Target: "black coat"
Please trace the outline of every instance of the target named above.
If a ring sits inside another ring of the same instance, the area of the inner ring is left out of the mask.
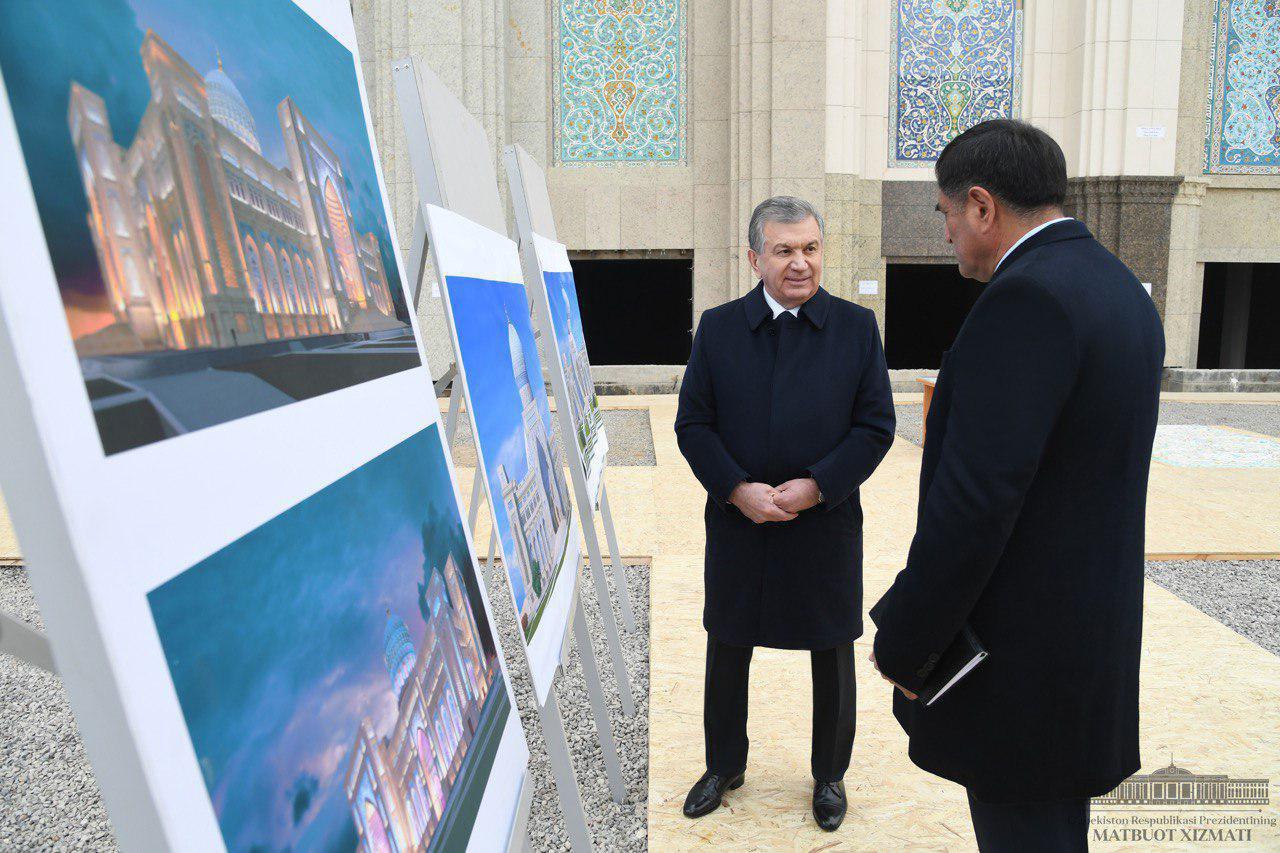
[[[972,309],[942,366],[928,419],[921,474],[918,525],[906,564],[876,609],[879,629],[873,646],[881,671],[909,689],[918,688],[966,619],[991,655],[931,708],[894,693],[894,714],[910,736],[910,758],[921,768],[969,787],[979,801],[1016,802],[1092,796],[1107,792],[1138,769],[1138,683],[1143,601],[1145,505],[1164,351],[1161,323],[1151,299],[1130,271],[1074,220],[1051,225],[1014,249]]]
[[[895,419],[887,368],[873,312],[819,290],[801,306],[798,318],[785,312],[775,321],[759,283],[751,293],[703,313],[681,389],[675,427],[680,449],[708,494],[704,515],[706,529],[704,626],[715,638],[730,645],[825,650],[851,641],[862,634],[862,513],[857,490],[876,468],[892,443]],[[826,500],[789,521],[754,524],[727,500],[734,487],[743,480],[776,484],[807,475],[814,478]]]

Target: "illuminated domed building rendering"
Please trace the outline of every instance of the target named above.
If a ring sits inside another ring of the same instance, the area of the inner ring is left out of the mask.
[[[441,821],[479,725],[485,701],[499,668],[496,656],[486,665],[473,613],[452,555],[441,570],[433,573],[424,596],[429,613],[423,640],[416,647],[404,620],[389,610],[383,640],[385,665],[398,712],[390,732],[380,737],[369,717],[360,723],[344,778],[344,785],[362,850],[383,853],[426,850]]]
[[[77,83],[72,83],[67,118],[89,207],[88,221],[115,325],[76,340],[81,355],[228,347],[316,335],[398,327],[377,236],[356,231],[343,163],[290,97],[276,107],[289,162],[282,166],[266,159],[249,105],[220,62],[202,76],[156,34],[148,32],[140,49],[152,96],[128,148],[115,144],[103,97]]]
[[[527,633],[542,602],[548,594],[568,536],[569,497],[563,477],[557,478],[548,429],[534,398],[523,346],[508,315],[507,322],[508,343],[514,376],[520,397],[525,471],[520,479],[514,481],[505,466],[499,465],[497,475],[501,488],[501,497],[509,519],[516,553],[506,556],[518,564],[524,584],[525,596],[520,612],[521,625]]]

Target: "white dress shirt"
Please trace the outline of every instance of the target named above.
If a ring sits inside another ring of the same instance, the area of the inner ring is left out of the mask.
[[[1041,224],[1033,228],[1028,231],[1006,251],[997,264],[995,270],[998,270],[1000,266],[1009,255],[1021,244],[1042,230],[1054,224],[1072,219],[1072,217],[1062,216]]]
[[[786,308],[773,297],[771,295],[766,287],[762,286],[762,291],[768,305],[772,311],[774,320],[784,311],[790,312],[793,316],[798,317],[799,306],[792,308]]]

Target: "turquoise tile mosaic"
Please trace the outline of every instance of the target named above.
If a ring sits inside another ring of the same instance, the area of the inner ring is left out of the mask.
[[[891,89],[889,128],[889,165],[894,166],[931,166],[949,140],[973,125],[989,119],[1020,116],[1022,69],[1022,8],[1018,0],[896,0],[890,42],[895,81]]]
[[[557,163],[682,162],[686,155],[686,70],[687,38],[686,15],[683,0],[555,0],[555,46],[554,150]]]
[[[1207,108],[1206,173],[1280,173],[1280,0],[1214,0],[1213,37],[1211,55],[1210,89]]]

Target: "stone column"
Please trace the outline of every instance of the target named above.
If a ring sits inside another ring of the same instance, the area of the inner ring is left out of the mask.
[[[1178,188],[1171,207],[1168,268],[1162,312],[1166,336],[1166,366],[1194,368],[1197,363],[1200,316],[1203,291],[1204,265],[1198,258],[1201,217],[1201,206],[1209,180],[1202,177],[1186,177]]]
[[[731,56],[733,63],[730,101],[734,110],[730,123],[731,168],[730,172],[731,224],[731,252],[737,260],[732,266],[729,297],[744,295],[756,282],[746,259],[747,227],[754,205],[770,195],[787,194],[803,197],[822,209],[825,205],[825,107],[826,3],[819,0],[738,0],[733,5]]]
[[[1066,203],[1067,212],[1084,222],[1099,241],[1128,265],[1140,281],[1151,284],[1151,294],[1166,326],[1166,365],[1185,364],[1190,337],[1196,336],[1188,327],[1187,288],[1192,286],[1186,268],[1188,259],[1180,254],[1175,259],[1172,254],[1175,200],[1182,207],[1194,205],[1194,189],[1185,194],[1179,192],[1184,179],[1180,176],[1149,176],[1145,177],[1097,177],[1072,179]],[[1179,241],[1187,239],[1187,210],[1179,210]],[[1173,312],[1169,311],[1169,288],[1171,271],[1177,276]],[[1194,247],[1195,241],[1191,239],[1180,246]],[[1198,318],[1199,306],[1197,297],[1194,314]]]

